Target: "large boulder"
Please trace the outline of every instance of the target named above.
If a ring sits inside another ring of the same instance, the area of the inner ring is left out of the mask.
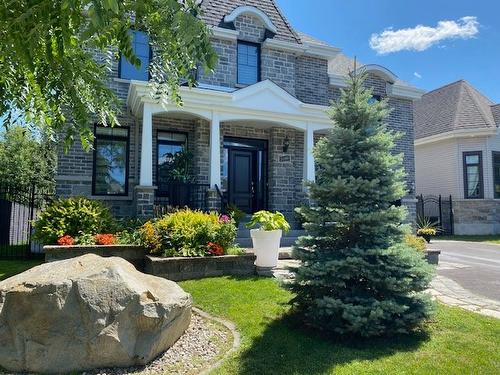
[[[120,258],[105,258],[89,254],[77,258],[40,265],[0,283],[0,366],[8,370],[51,373],[75,371],[103,367],[140,365],[148,362],[171,346],[184,332],[190,323],[192,300],[190,295],[186,293],[174,282],[138,272],[133,265]]]

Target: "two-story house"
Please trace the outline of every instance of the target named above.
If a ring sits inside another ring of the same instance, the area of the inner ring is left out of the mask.
[[[57,191],[60,196],[84,195],[108,202],[119,216],[151,215],[155,204],[188,205],[205,209],[220,208],[222,199],[248,212],[264,209],[279,210],[293,221],[295,208],[305,200],[304,180],[315,180],[315,165],[312,151],[315,141],[333,125],[325,112],[330,102],[339,98],[341,88],[346,86],[346,77],[353,64],[339,49],[294,30],[273,0],[206,0],[201,3],[203,19],[213,31],[212,42],[219,57],[218,64],[213,74],[199,74],[197,87],[180,87],[183,107],[154,101],[149,94],[147,66],[151,55],[147,34],[134,32],[134,49],[144,64],[137,70],[124,59],[116,62],[111,79],[111,86],[123,100],[124,110],[120,119],[122,127],[110,129],[95,125],[95,143],[93,152],[85,153],[79,145],[74,145],[68,154],[59,153]],[[394,109],[389,118],[389,127],[404,134],[397,144],[397,152],[403,152],[409,193],[402,201],[414,216],[415,211],[414,186],[413,101],[421,97],[423,92],[398,79],[390,70],[378,65],[361,65],[369,74],[367,85],[373,87],[375,99],[389,97],[389,105]],[[189,172],[185,167],[187,160],[192,165]]]

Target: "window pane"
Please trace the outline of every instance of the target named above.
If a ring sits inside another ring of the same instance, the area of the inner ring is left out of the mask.
[[[258,80],[258,65],[259,53],[258,46],[251,45],[240,43],[238,45],[238,83],[243,84],[255,84]]]
[[[141,62],[140,68],[137,68],[133,65],[122,55],[120,61],[120,78],[148,81],[149,77],[149,72],[148,72],[150,57],[149,37],[146,33],[139,31],[130,31],[133,39],[132,45],[134,52]]]
[[[96,135],[104,135],[118,137],[128,137],[128,129],[117,127],[106,127],[98,126],[100,127],[96,127]]]
[[[478,197],[480,193],[480,188],[479,181],[480,175],[478,166],[468,166],[467,169],[467,179],[468,187],[467,185],[468,196],[471,197]]]
[[[478,164],[479,162],[479,155],[467,155],[466,158],[466,164]]]
[[[94,186],[95,194],[126,194],[126,169],[127,147],[127,140],[99,139],[96,140],[96,165]]]

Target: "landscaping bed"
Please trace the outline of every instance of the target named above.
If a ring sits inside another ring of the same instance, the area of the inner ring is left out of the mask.
[[[163,257],[145,256],[145,273],[175,281],[194,279],[198,279],[207,277],[239,275],[252,275],[256,272],[254,264],[256,257],[254,254],[246,254],[242,255],[231,255],[204,257]]]
[[[49,246],[44,246],[45,260],[46,262],[50,262],[68,259],[91,253],[104,257],[120,257],[132,263],[138,271],[143,271],[144,267],[146,251],[143,246],[133,245],[79,245],[57,246],[47,245]]]

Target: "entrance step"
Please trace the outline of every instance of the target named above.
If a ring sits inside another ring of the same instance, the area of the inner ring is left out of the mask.
[[[288,259],[292,259],[292,248],[290,247],[281,247],[279,253],[279,259],[282,260]],[[253,253],[253,249],[251,247],[245,249],[247,253]]]

